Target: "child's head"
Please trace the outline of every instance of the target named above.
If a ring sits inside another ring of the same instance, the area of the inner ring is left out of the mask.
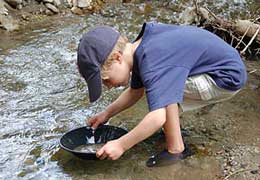
[[[123,55],[124,50],[128,41],[126,37],[122,36],[120,36],[117,41],[112,51],[107,58],[102,66],[101,73],[101,77],[103,82],[107,87],[111,87],[122,86],[127,85],[129,80],[129,72],[125,65],[125,61],[122,60],[125,59]]]
[[[127,42],[127,39],[121,36],[117,31],[110,27],[106,26],[101,26],[93,29],[83,35],[80,41],[78,48],[78,52],[77,63],[79,71],[82,76],[86,81],[88,86],[89,96],[91,102],[95,101],[100,97],[101,93],[101,84],[103,80],[104,84],[110,87],[114,86],[125,85],[128,83],[129,77],[129,72],[125,71],[125,62],[121,60],[123,60],[123,53],[125,46]]]

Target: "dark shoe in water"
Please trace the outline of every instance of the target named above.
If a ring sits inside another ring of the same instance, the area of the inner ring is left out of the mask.
[[[194,152],[186,146],[184,151],[181,153],[173,153],[167,152],[169,151],[165,149],[156,155],[150,157],[146,163],[146,164],[148,167],[163,166],[170,165],[175,163],[180,160],[184,159],[194,154]]]

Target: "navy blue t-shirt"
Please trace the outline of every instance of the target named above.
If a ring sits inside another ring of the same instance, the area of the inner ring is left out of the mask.
[[[142,38],[142,39],[134,54],[134,60],[132,72],[131,87],[135,89],[145,87],[145,89],[150,112],[151,111],[164,107],[170,104],[182,102],[186,79],[190,76],[205,73],[209,74],[214,80],[218,86],[225,89],[234,91],[239,89],[245,84],[247,76],[245,66],[237,50],[232,47],[220,38],[214,34],[205,30],[196,27],[172,25],[157,23],[151,22],[153,23],[145,23],[141,31],[136,40]]]

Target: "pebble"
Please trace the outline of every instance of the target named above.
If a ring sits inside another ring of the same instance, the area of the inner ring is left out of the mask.
[[[237,162],[233,160],[230,162],[231,167],[232,166],[234,166],[238,165],[238,162]]]
[[[253,173],[251,174],[258,174],[258,170],[253,170],[249,172]]]

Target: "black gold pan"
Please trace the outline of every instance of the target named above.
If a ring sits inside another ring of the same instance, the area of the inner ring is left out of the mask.
[[[64,134],[61,138],[59,143],[61,148],[69,152],[82,159],[87,160],[95,160],[99,159],[96,156],[96,152],[92,151],[90,152],[78,151],[76,148],[83,145],[99,144],[103,144],[111,140],[117,139],[127,133],[125,129],[113,126],[107,125],[101,125],[95,130],[88,126],[86,126],[74,129]]]

